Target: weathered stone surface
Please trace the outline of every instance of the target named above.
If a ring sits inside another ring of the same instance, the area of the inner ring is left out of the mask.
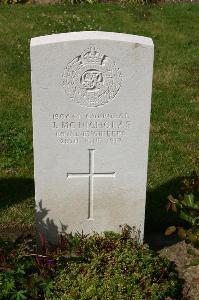
[[[119,224],[139,227],[143,235],[145,207],[145,200],[147,173],[148,144],[150,116],[153,56],[153,43],[150,38],[116,33],[96,32],[76,32],[33,38],[31,42],[32,89],[35,179],[37,211],[37,219],[40,229],[49,235],[50,240],[55,239],[57,232],[62,229],[62,224],[66,225],[69,232],[82,231],[87,232],[110,230],[119,231]]]

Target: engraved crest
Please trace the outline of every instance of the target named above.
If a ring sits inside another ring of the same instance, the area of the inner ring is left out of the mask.
[[[95,45],[90,45],[83,53],[72,60],[66,67],[63,74],[63,86],[67,94],[71,100],[83,106],[90,107],[96,107],[101,106],[107,103],[113,99],[117,94],[121,86],[122,79],[120,70],[113,61],[113,60],[106,55],[102,53],[97,49]]]

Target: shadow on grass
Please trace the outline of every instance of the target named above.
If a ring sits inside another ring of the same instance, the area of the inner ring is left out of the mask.
[[[167,212],[166,207],[168,201],[168,197],[171,193],[175,198],[179,193],[181,184],[183,177],[177,177],[163,184],[151,191],[147,191],[146,199],[145,220],[145,242],[149,244],[152,248],[156,249],[160,249],[165,246],[169,246],[174,244],[179,241],[177,235],[172,235],[167,238],[164,234],[165,229],[169,226],[175,225],[178,226],[187,226],[183,221],[179,219],[177,215],[171,211]]]
[[[151,245],[157,247],[161,247],[161,243],[164,244],[169,244],[176,243],[175,239],[170,241],[170,238],[165,238],[163,233],[166,228],[167,227],[174,224],[178,226],[183,225],[177,218],[175,214],[169,213],[166,210],[167,197],[170,193],[175,196],[178,194],[182,178],[178,177],[173,179],[151,191],[147,192],[146,202],[145,225],[145,241]],[[34,197],[34,180],[31,178],[5,178],[0,180],[0,209],[11,206],[16,203],[23,201],[30,197]],[[47,217],[49,210],[46,208],[42,207],[42,201],[40,201],[36,215],[38,225],[42,232],[47,238],[51,236],[53,240],[56,240],[56,236],[58,236],[58,228],[55,224],[53,220],[51,220]]]
[[[171,212],[168,213],[166,209],[166,205],[168,201],[168,197],[171,193],[174,197],[178,196],[181,184],[183,177],[179,177],[171,180],[166,183],[163,184],[151,191],[147,191],[146,200],[145,227],[145,231],[158,231],[165,228],[165,226],[169,226],[172,222],[177,222],[176,214],[172,214]]]
[[[12,206],[12,205],[26,200],[26,199],[34,196],[34,180],[31,178],[3,178],[5,179],[0,179],[0,209],[6,207]]]

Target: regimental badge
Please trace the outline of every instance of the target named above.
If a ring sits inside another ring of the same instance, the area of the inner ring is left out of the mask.
[[[77,103],[82,106],[89,107],[98,107],[108,103],[109,102],[114,99],[120,89],[122,80],[121,72],[112,59],[111,59],[106,55],[101,53],[99,49],[97,49],[95,45],[90,45],[82,54],[73,59],[66,67],[63,74],[63,86],[67,94],[71,100]]]

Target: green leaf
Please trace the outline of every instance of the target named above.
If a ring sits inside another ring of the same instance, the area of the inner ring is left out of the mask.
[[[193,245],[197,242],[198,239],[196,235],[192,233],[190,234],[189,234],[187,238],[189,242],[190,241]]]
[[[27,292],[24,290],[20,290],[22,291],[18,291],[17,294],[16,300],[23,300],[28,298],[23,294]]]
[[[174,198],[171,194],[170,196],[169,194],[168,199],[171,203],[178,204],[179,202],[179,200]]]
[[[191,194],[185,194],[184,197],[183,201],[180,202],[183,204],[183,205],[193,209],[199,210],[199,207],[197,203],[196,204],[194,200],[194,196],[191,192]]]
[[[193,259],[190,263],[191,266],[195,266],[199,265],[199,259],[195,258],[197,259]]]
[[[199,217],[195,216],[193,216],[190,214],[191,213],[184,210],[182,212],[181,210],[179,217],[180,215],[180,218],[190,223],[194,226],[199,222]]]
[[[5,292],[9,293],[10,292],[14,290],[15,288],[15,282],[13,278],[6,278],[4,282],[4,288]]]
[[[175,226],[171,226],[166,229],[164,234],[166,235],[164,236],[168,236],[176,232],[176,227]]]
[[[17,267],[16,272],[17,275],[25,275],[24,267],[25,266],[21,265]]]
[[[178,235],[181,240],[184,240],[186,237],[186,230],[184,228],[180,227],[179,229],[178,227]]]
[[[18,300],[24,300],[28,298],[24,295],[27,291],[25,290],[21,290],[13,294],[12,299],[15,300],[13,299]]]

